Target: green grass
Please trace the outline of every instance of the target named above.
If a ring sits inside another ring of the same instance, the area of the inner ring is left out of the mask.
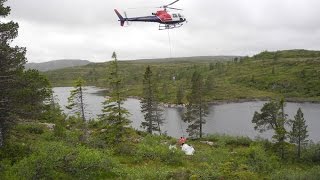
[[[168,148],[169,144],[175,144],[176,140],[165,136],[154,136],[139,133],[132,131],[129,139],[117,145],[97,146],[97,143],[103,141],[103,136],[96,136],[101,132],[97,129],[91,128],[91,136],[88,143],[83,144],[79,140],[80,133],[76,130],[67,130],[65,138],[56,137],[53,132],[42,126],[37,125],[37,123],[30,123],[26,124],[19,124],[12,130],[5,149],[0,149],[0,175],[1,179],[55,179],[59,178],[66,179],[265,179],[317,179],[320,175],[319,173],[320,167],[319,161],[315,162],[310,162],[306,160],[300,162],[295,160],[294,156],[287,156],[286,160],[281,160],[276,152],[272,150],[273,143],[262,141],[254,141],[244,137],[234,137],[223,135],[212,135],[200,140],[188,140],[188,144],[192,145],[196,151],[193,156],[184,155],[179,149],[172,151]],[[213,146],[201,142],[206,140],[214,142]],[[139,139],[139,141],[133,141],[133,139]]]

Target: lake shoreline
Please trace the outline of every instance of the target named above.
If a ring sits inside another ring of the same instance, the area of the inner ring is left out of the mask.
[[[230,99],[219,100],[209,101],[208,104],[211,105],[219,105],[233,103],[241,103],[250,102],[265,101],[269,101],[273,99],[277,99],[278,98],[266,97],[262,97],[260,98],[248,98]],[[285,102],[296,103],[305,103],[320,104],[320,99],[313,98],[309,97],[310,98],[296,97],[287,97],[289,98],[285,98]],[[108,89],[102,87],[96,86],[86,86],[89,87],[97,88],[99,89],[98,93],[100,94],[101,93],[102,94],[108,91]],[[185,106],[183,105],[178,105],[173,103],[165,102],[160,102],[168,107]],[[141,97],[137,96],[129,96],[126,98],[138,99],[136,100],[141,100]],[[56,86],[59,87],[61,86]]]
[[[245,99],[241,99],[225,100],[221,100],[211,101],[207,103],[210,105],[221,105],[235,103],[247,103],[251,102],[268,101],[273,100],[273,98],[247,98]],[[285,102],[290,103],[305,103],[316,104],[320,104],[320,100],[313,100],[294,98],[289,98],[285,99]],[[161,103],[166,107],[170,108],[181,107],[185,107],[185,104],[180,105],[167,103]],[[141,98],[139,97],[135,97],[131,96],[127,98],[131,98],[141,100]]]

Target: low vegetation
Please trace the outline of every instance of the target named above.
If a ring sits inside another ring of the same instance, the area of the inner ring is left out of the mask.
[[[302,158],[297,161],[295,154],[289,155],[284,159],[280,158],[276,150],[276,145],[266,140],[253,140],[243,137],[232,137],[224,135],[215,135],[207,136],[200,140],[190,140],[186,141],[196,149],[194,156],[187,156],[179,149],[169,150],[169,145],[176,144],[177,140],[170,137],[149,135],[143,132],[138,132],[128,129],[129,134],[123,142],[117,144],[109,143],[105,140],[108,136],[108,132],[102,132],[100,127],[95,122],[91,122],[89,127],[90,137],[86,143],[79,140],[84,132],[77,128],[83,121],[79,119],[72,124],[63,124],[69,128],[63,128],[65,136],[60,136],[45,126],[38,123],[22,123],[15,126],[6,142],[7,146],[0,150],[0,179],[265,179],[318,179],[320,175],[320,161],[319,144],[312,144],[302,150]],[[295,151],[295,146],[287,144],[287,149],[290,153]],[[212,146],[201,141],[207,141],[214,142]]]

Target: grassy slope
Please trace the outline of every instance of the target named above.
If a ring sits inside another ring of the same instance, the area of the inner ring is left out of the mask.
[[[267,178],[268,179],[315,179],[320,176],[319,172],[320,168],[319,164],[308,162],[298,163],[294,161],[294,150],[293,146],[288,147],[288,153],[287,160],[281,160],[277,157],[277,153],[272,150],[273,145],[265,141],[252,141],[246,138],[240,138],[224,136],[211,136],[206,139],[215,143],[214,147],[203,143],[198,140],[188,141],[196,150],[195,156],[186,156],[180,150],[172,151],[168,150],[168,144],[174,144],[176,140],[168,137],[160,136],[147,136],[143,133],[139,135],[132,130],[130,137],[126,142],[113,146],[106,145],[102,133],[97,129],[91,129],[91,137],[87,144],[81,144],[78,139],[81,134],[80,130],[67,130],[65,137],[61,138],[55,136],[53,132],[40,125],[30,124],[19,124],[11,133],[8,146],[4,149],[0,150],[0,176],[4,179],[29,179],[33,178],[40,179],[141,179],[259,179]]]
[[[143,74],[147,65],[150,65],[159,87],[160,95],[163,101],[174,103],[178,86],[181,85],[187,94],[190,85],[190,81],[192,74],[195,70],[201,71],[205,78],[211,76],[211,80],[212,88],[207,96],[208,101],[219,100],[253,99],[256,98],[262,99],[283,96],[293,100],[305,100],[320,101],[320,58],[316,57],[310,57],[304,50],[302,55],[284,51],[278,56],[276,60],[273,59],[273,54],[263,53],[251,58],[236,62],[230,61],[219,63],[215,60],[198,60],[194,59],[158,62],[154,60],[152,61],[120,61],[120,68],[123,75],[128,96],[140,96]],[[83,77],[89,85],[94,85],[102,87],[107,87],[106,79],[107,69],[107,63],[99,63],[80,67],[51,71],[46,73],[54,86],[71,86],[73,80],[79,77]],[[172,81],[173,76],[176,76],[176,81]],[[308,58],[299,57],[303,55]]]

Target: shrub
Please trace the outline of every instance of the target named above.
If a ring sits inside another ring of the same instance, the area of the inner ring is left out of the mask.
[[[276,156],[268,154],[265,151],[262,147],[258,145],[253,145],[255,146],[251,146],[247,149],[246,149],[242,152],[245,157],[246,158],[244,163],[248,165],[249,170],[253,171],[254,172],[265,173],[269,173],[273,171],[276,168],[280,167],[280,165]]]
[[[141,143],[137,146],[136,159],[137,161],[148,160],[153,160],[160,161],[168,165],[181,165],[182,163],[182,159],[184,155],[180,150],[170,150],[168,145],[161,142],[162,137],[158,136],[146,136],[142,143]]]
[[[320,143],[316,144],[313,143],[309,144],[304,150],[303,148],[302,155],[302,160],[308,162],[312,162],[319,163],[320,161]]]
[[[50,143],[41,143],[36,147],[36,151],[34,153],[18,162],[11,167],[5,175],[9,179],[69,179],[73,178],[80,179],[92,179],[90,178],[103,179],[113,177],[117,177],[119,174],[117,170],[118,166],[119,166],[114,160],[110,158],[110,154],[107,152],[103,152],[81,146],[71,147],[59,142],[52,142]]]
[[[213,134],[215,135],[210,135],[206,137],[205,138],[205,139],[210,141],[217,142],[217,144],[221,147],[227,146],[226,145],[235,147],[240,146],[244,146],[248,147],[253,141],[248,137],[236,137],[227,135]]]
[[[234,138],[230,138],[226,139],[226,145],[237,146],[244,146],[249,147],[252,142],[252,140],[248,137],[232,137]]]
[[[320,166],[316,166],[312,168],[304,171],[305,170],[297,169],[284,169],[271,174],[271,179],[280,180],[284,179],[297,180],[305,179],[310,180],[318,180],[320,176]]]
[[[25,132],[26,133],[36,134],[40,134],[44,133],[44,129],[45,129],[44,125],[39,124],[35,123],[26,123],[22,124],[18,124],[15,128],[14,131],[20,132],[18,133],[20,134]]]

